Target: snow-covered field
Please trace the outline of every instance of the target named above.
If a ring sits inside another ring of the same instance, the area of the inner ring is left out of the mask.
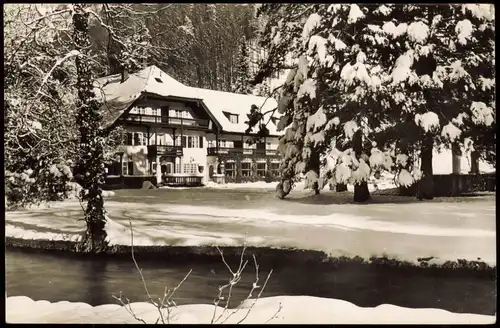
[[[385,304],[372,308],[363,308],[342,300],[304,296],[278,296],[246,301],[240,310],[228,317],[235,310],[227,310],[216,323],[235,324],[244,319],[251,307],[249,314],[242,323],[253,324],[269,323],[274,324],[375,324],[493,324],[496,320],[495,316],[468,314],[460,314],[438,309],[414,309]],[[72,303],[65,301],[54,303],[46,301],[35,301],[25,296],[7,297],[6,308],[6,322],[11,323],[66,323],[107,324],[138,323],[127,311],[124,307],[114,304],[110,304],[93,307],[85,303]],[[181,305],[171,310],[170,323],[184,324],[207,324],[211,322],[214,311],[214,305],[202,304],[194,305]],[[132,303],[131,308],[136,316],[151,324],[155,323],[159,316],[158,310],[148,303]],[[216,319],[223,313],[223,308],[217,308]]]
[[[461,259],[474,260],[480,259],[492,265],[496,264],[496,248],[495,207],[494,198],[469,202],[441,202],[358,205],[327,203],[336,194],[326,192],[318,198],[299,193],[289,200],[281,201],[275,198],[272,192],[241,190],[235,191],[229,195],[223,190],[209,190],[205,188],[196,190],[120,190],[106,202],[109,219],[106,229],[111,244],[130,245],[129,218],[134,226],[134,245],[162,245],[195,246],[204,245],[241,246],[245,243],[250,246],[294,248],[323,251],[333,256],[360,256],[364,258],[384,255],[417,263],[417,258],[434,256],[436,262]],[[7,236],[28,239],[77,240],[84,228],[80,203],[73,201],[53,203],[51,207],[6,213],[5,231]],[[325,204],[309,203],[311,199],[325,200]]]

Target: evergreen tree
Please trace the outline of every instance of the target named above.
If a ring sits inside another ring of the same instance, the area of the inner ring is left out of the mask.
[[[494,22],[488,5],[423,5],[353,5],[314,5],[300,36],[294,33],[295,42],[287,41],[288,47],[282,48],[283,56],[290,52],[300,55],[297,69],[292,72],[280,95],[278,110],[283,115],[280,127],[286,129],[285,135],[280,141],[280,151],[283,155],[282,165],[283,189],[278,196],[288,193],[295,173],[306,171],[307,185],[315,184],[317,177],[314,166],[316,151],[323,155],[323,170],[318,182],[321,187],[327,183],[352,183],[355,187],[355,202],[369,199],[367,181],[371,174],[378,176],[383,169],[395,174],[397,184],[404,186],[411,185],[424,176],[419,198],[432,198],[432,151],[435,146],[451,147],[452,143],[471,144],[463,137],[469,133],[477,136],[477,126],[489,126],[494,122],[493,103],[483,101],[492,95],[493,48]],[[268,21],[275,25],[274,34],[291,27],[271,17]],[[414,155],[420,152],[421,162],[420,170]]]
[[[236,77],[235,82],[233,86],[233,92],[237,93],[246,94],[252,94],[252,88],[250,84],[249,54],[248,52],[247,43],[245,39],[241,39],[239,51],[236,61]]]

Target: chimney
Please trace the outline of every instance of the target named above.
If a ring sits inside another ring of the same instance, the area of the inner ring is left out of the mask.
[[[125,82],[128,79],[129,75],[128,70],[125,68],[124,68],[121,75],[121,83]]]

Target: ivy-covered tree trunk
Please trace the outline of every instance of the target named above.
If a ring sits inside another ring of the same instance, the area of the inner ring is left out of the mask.
[[[96,99],[92,86],[93,79],[89,57],[90,41],[88,21],[89,13],[85,11],[86,4],[74,4],[73,26],[74,32],[73,38],[76,48],[80,53],[76,59],[77,83],[78,97],[76,102],[77,108],[77,124],[80,134],[79,152],[77,156],[75,177],[82,187],[81,198],[88,203],[85,211],[86,231],[84,237],[78,246],[78,251],[86,253],[99,253],[105,251],[107,246],[105,226],[106,222],[104,203],[101,186],[104,182],[105,173],[104,156],[104,142],[101,116],[99,103]]]
[[[364,202],[370,199],[370,196],[367,181],[363,181],[355,183],[354,188],[354,202]],[[355,155],[358,160],[362,157],[363,149],[362,131],[358,130],[354,133],[353,140],[353,148]]]
[[[417,198],[422,200],[423,199],[434,199],[433,169],[432,163],[433,153],[433,148],[434,144],[432,134],[425,134],[422,141],[421,156],[421,167],[422,177],[418,185]]]

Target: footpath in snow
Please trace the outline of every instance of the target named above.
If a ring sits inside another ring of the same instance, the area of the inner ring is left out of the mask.
[[[278,296],[252,300],[247,300],[239,311],[229,310],[223,312],[224,308],[218,307],[215,312],[216,323],[234,324],[240,322],[248,324],[261,324],[265,323],[278,324],[400,324],[493,324],[496,320],[495,316],[468,314],[459,314],[439,309],[414,309],[385,304],[372,308],[363,308],[342,300],[304,296]],[[6,322],[11,323],[74,323],[97,324],[135,324],[139,323],[125,308],[115,304],[110,304],[93,307],[85,303],[72,303],[65,301],[54,303],[46,301],[35,301],[25,296],[7,297],[6,306]],[[169,319],[170,323],[183,324],[209,324],[214,316],[215,305],[203,304],[196,305],[181,305],[172,309]],[[158,310],[149,303],[132,303],[130,308],[137,317],[150,324],[154,324],[159,316]],[[164,309],[164,317],[167,318],[167,311]]]

